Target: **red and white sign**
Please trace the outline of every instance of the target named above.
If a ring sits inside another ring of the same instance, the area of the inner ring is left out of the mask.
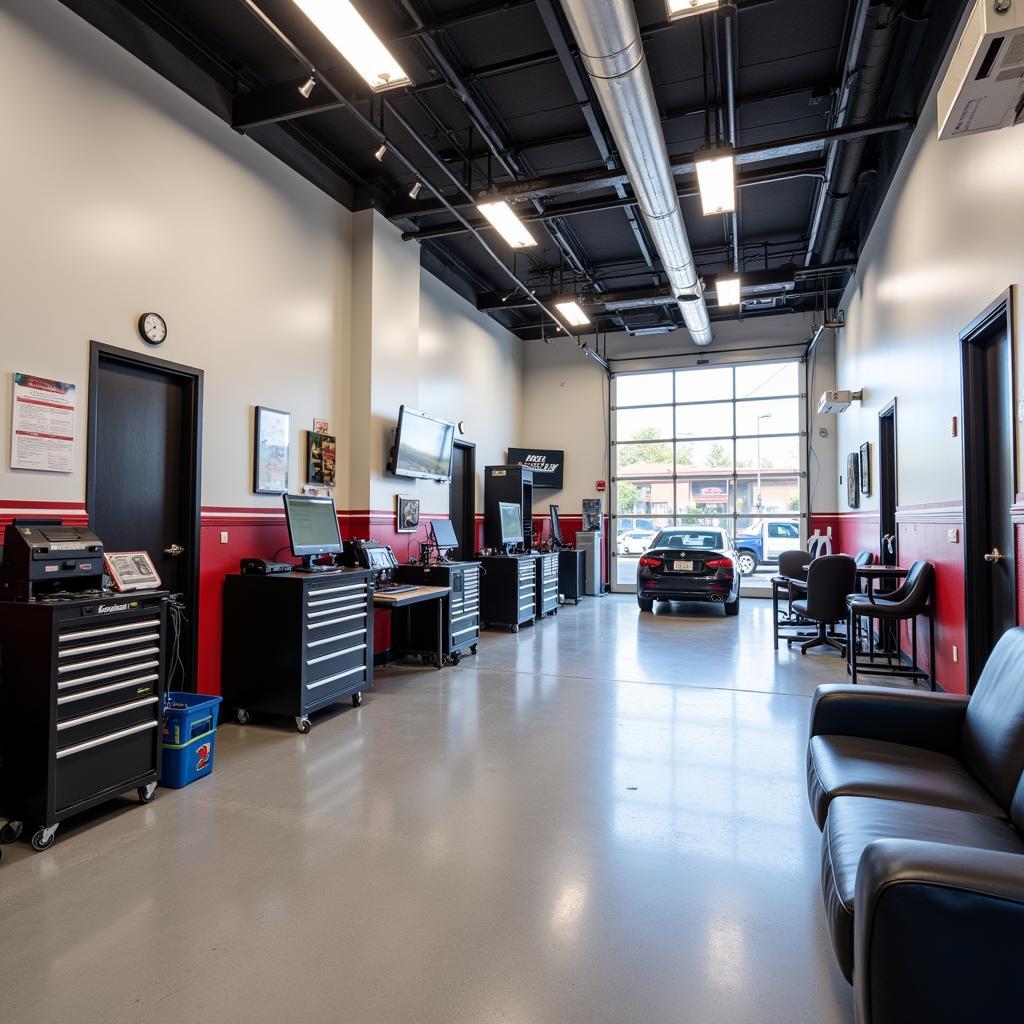
[[[605,492],[607,487],[606,481],[602,480],[597,480],[595,486],[595,487],[598,492]]]
[[[11,468],[42,471],[68,473],[72,471],[76,423],[77,389],[76,385],[27,374],[15,373],[12,410],[11,453]]]

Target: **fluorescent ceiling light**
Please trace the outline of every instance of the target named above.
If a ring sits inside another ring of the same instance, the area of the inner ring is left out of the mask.
[[[348,0],[292,0],[318,28],[375,92],[410,85],[412,81],[396,60]]]
[[[556,308],[566,319],[570,325],[577,327],[584,326],[590,324],[590,320],[579,305],[575,300],[555,303]]]
[[[735,185],[735,157],[730,147],[721,147],[716,149],[704,150],[696,154],[695,162],[702,202],[704,215],[730,213],[736,210]]]
[[[720,8],[720,0],[667,0],[668,18],[673,20],[695,14],[699,14]]]
[[[739,276],[729,278],[717,278],[716,286],[717,303],[719,307],[732,306],[739,306],[741,297],[741,282]]]
[[[478,204],[479,211],[514,249],[534,246],[538,243],[506,201],[483,202]]]

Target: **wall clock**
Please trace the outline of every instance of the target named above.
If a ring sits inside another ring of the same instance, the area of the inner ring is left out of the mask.
[[[152,345],[160,345],[167,337],[167,326],[163,317],[154,312],[148,312],[140,316],[138,322],[138,329],[141,339],[145,342]]]

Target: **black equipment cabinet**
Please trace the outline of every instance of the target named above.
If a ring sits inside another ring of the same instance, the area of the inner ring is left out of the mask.
[[[579,604],[581,597],[585,596],[585,553],[577,550],[559,550],[558,555],[559,577],[559,590],[564,601],[573,601],[575,605]]]
[[[536,563],[535,596],[537,618],[550,614],[557,614],[559,593],[559,564],[557,552],[548,552],[535,555]]]
[[[534,622],[537,614],[536,605],[536,587],[537,559],[534,555],[486,556],[479,559],[484,573],[481,583],[481,624],[505,627],[517,632],[521,625]]]
[[[266,575],[229,575],[225,578],[222,671],[224,705],[235,710],[239,722],[246,725],[252,712],[292,717],[300,733],[310,732],[310,713],[349,698],[356,707],[361,703],[362,692],[372,686],[373,656],[373,616],[371,572],[362,568],[324,573],[296,572]]]
[[[444,636],[441,647],[445,661],[457,663],[467,651],[476,654],[480,627],[480,565],[475,562],[449,562],[429,565],[403,565],[393,571],[393,577],[400,582],[425,586],[450,588],[450,593],[444,600],[442,615]],[[393,647],[396,635],[407,637],[402,652],[429,654],[436,659],[437,641],[437,617],[433,605],[429,602],[394,609],[392,615],[401,620],[392,630]]]
[[[529,552],[533,546],[533,471],[517,465],[513,466],[489,466],[485,468],[484,490],[485,546],[494,549],[502,548],[499,503],[520,504],[523,523],[524,549]]]
[[[38,851],[52,846],[60,822],[135,788],[143,804],[153,799],[160,771],[162,706],[168,658],[167,592],[156,591],[130,594],[108,594],[0,603],[0,815],[9,821],[0,834],[0,841],[14,842],[29,824],[32,847]]]

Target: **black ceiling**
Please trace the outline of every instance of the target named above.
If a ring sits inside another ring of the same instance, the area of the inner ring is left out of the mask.
[[[581,68],[558,0],[355,0],[357,6],[415,83],[375,97],[291,0],[62,0],[71,8],[350,208],[377,207],[412,237],[419,235],[429,264],[523,338],[537,337],[552,327],[532,298],[515,288],[494,255],[539,298],[579,294],[599,329],[670,330],[682,324],[627,184],[613,180],[619,167],[612,140]],[[965,0],[736,0],[733,51],[739,172],[738,253],[746,284],[744,318],[821,308],[835,304],[886,191]],[[731,217],[703,217],[689,157],[724,128],[727,66],[725,13],[666,22],[665,0],[637,0],[636,9],[691,245],[708,287],[735,259]],[[450,208],[476,229],[481,222],[470,199],[485,190],[513,187],[532,198],[519,208],[540,244],[513,257],[506,243],[487,227],[469,233]],[[875,80],[877,95],[839,117],[844,82],[854,100]],[[323,79],[305,101],[296,88],[308,75],[306,60]],[[868,8],[868,27],[858,47],[850,48],[862,6]],[[382,131],[393,149],[381,163],[373,157]],[[708,300],[713,322],[739,315]],[[853,77],[843,75],[852,53],[861,58]],[[416,201],[407,195],[417,177],[426,184]],[[837,123],[856,138],[829,138]],[[831,218],[832,245],[821,242]]]

